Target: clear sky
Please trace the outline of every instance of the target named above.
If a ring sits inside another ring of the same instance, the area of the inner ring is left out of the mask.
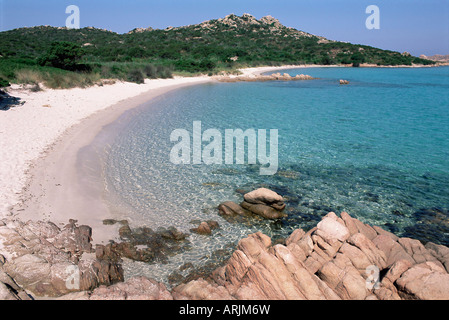
[[[130,0],[124,1],[98,0],[0,0],[0,31],[40,25],[64,26],[68,15],[64,12],[68,5],[77,5],[80,9],[80,17],[81,27],[91,26],[111,30],[122,34],[138,27],[164,28],[168,26],[180,26],[199,23],[210,19],[219,18],[231,13],[237,14],[250,13],[259,19],[265,15],[272,15],[284,25],[335,40],[368,45],[402,52],[407,51],[415,55],[449,54],[449,0],[297,0]],[[365,12],[367,5],[377,5],[380,10],[380,30],[368,30],[364,24],[369,15]]]

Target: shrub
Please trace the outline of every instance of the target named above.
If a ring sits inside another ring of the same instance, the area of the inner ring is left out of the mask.
[[[82,88],[92,86],[100,80],[100,75],[95,73],[87,73],[65,72],[58,73],[56,72],[47,72],[43,74],[43,83],[49,88],[55,89],[60,88],[66,89],[69,88],[80,87]]]
[[[33,85],[30,89],[31,92],[38,92],[42,91],[42,89],[39,85],[39,83],[38,85],[37,83]]]
[[[15,72],[15,77],[18,82],[24,84],[37,84],[44,81],[43,80],[42,73],[39,72],[34,70],[28,69],[21,69]]]
[[[158,77],[165,79],[169,78],[173,78],[172,69],[171,67],[161,66],[157,66],[157,73]]]
[[[331,65],[333,62],[333,60],[326,54],[321,57],[320,64],[325,65]]]
[[[146,65],[143,69],[143,73],[145,74],[145,76],[151,79],[156,79],[158,74],[158,68],[153,65],[149,64],[150,65]]]
[[[141,70],[137,69],[132,69],[134,70],[130,70],[127,75],[127,80],[131,82],[134,82],[139,84],[143,84],[145,80],[145,78]]]
[[[38,59],[38,63],[42,66],[51,66],[57,68],[74,71],[75,70],[79,70],[79,66],[78,63],[81,59],[84,53],[83,49],[77,44],[69,42],[64,41],[60,42],[56,42],[52,43],[46,54],[45,54]]]

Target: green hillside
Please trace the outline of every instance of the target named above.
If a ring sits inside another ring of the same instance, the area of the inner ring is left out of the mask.
[[[10,82],[47,82],[53,87],[67,87],[73,85],[88,85],[100,78],[114,78],[140,82],[146,77],[171,77],[172,72],[185,74],[204,73],[213,74],[224,70],[231,71],[237,68],[264,65],[303,64],[350,64],[357,66],[361,63],[370,63],[380,65],[434,64],[435,62],[395,52],[378,49],[369,46],[333,41],[301,31],[283,26],[277,19],[268,16],[258,20],[247,13],[242,16],[229,15],[224,18],[207,21],[200,24],[161,30],[145,29],[136,29],[126,34],[120,34],[95,28],[71,29],[44,26],[38,27],[17,29],[0,33],[0,78]],[[73,54],[70,50],[76,51],[77,67],[56,63],[62,54],[68,62]]]

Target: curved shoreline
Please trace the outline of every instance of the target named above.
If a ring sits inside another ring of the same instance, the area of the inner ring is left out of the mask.
[[[130,112],[137,112],[139,108],[148,107],[154,99],[174,90],[193,85],[209,83],[211,79],[187,78],[187,81],[179,83],[169,83],[162,87],[150,90],[139,95],[119,102],[93,114],[84,119],[79,123],[67,129],[39,158],[34,160],[27,174],[27,183],[21,195],[21,201],[12,208],[13,217],[24,221],[31,220],[35,221],[42,220],[64,225],[71,219],[75,219],[81,224],[85,224],[92,227],[96,243],[105,243],[115,238],[117,234],[115,227],[103,225],[102,221],[111,217],[110,211],[103,201],[103,190],[99,188],[101,181],[93,181],[93,179],[101,179],[101,169],[99,159],[92,159],[91,155],[98,156],[97,148],[103,145],[109,135],[117,135],[114,131],[120,123],[122,117]],[[81,156],[88,153],[87,157]],[[91,144],[96,140],[97,144]]]
[[[112,239],[116,232],[115,226],[103,226],[102,219],[111,217],[107,207],[98,200],[101,195],[101,190],[96,189],[94,184],[89,184],[87,180],[97,175],[101,169],[91,163],[80,162],[80,153],[95,154],[95,140],[99,139],[100,145],[108,142],[102,138],[108,138],[109,134],[117,135],[116,129],[126,118],[135,117],[135,112],[139,112],[140,108],[148,108],[156,98],[183,87],[211,82],[212,78],[205,78],[193,83],[172,84],[152,90],[105,108],[83,119],[80,123],[69,128],[51,144],[39,158],[34,160],[30,170],[27,174],[29,179],[26,191],[23,195],[28,198],[22,207],[16,205],[15,218],[22,220],[30,219],[51,221],[57,223],[66,224],[70,218],[79,220],[80,224],[87,224],[93,228],[94,243],[104,243]],[[197,298],[193,295],[188,296],[186,286],[180,286],[177,291],[173,291],[173,297],[182,297]],[[199,286],[198,293],[206,290],[201,287],[204,283],[200,281],[193,281],[188,286]],[[304,68],[304,66],[283,67],[262,71],[260,73],[276,70],[284,70],[292,68]],[[230,291],[228,296],[243,298],[239,293]],[[284,247],[270,246],[266,250],[274,250]],[[386,236],[382,232],[376,229],[377,236]],[[83,203],[77,203],[80,197],[84,198]],[[364,298],[374,298],[373,294]],[[430,256],[432,264],[436,261]],[[439,266],[438,272],[444,269]],[[417,266],[413,264],[409,269]],[[219,281],[228,281],[220,278]],[[52,198],[48,201],[48,195]],[[430,248],[426,248],[430,253]]]
[[[127,113],[131,119],[135,112],[139,112],[139,108],[150,107],[153,100],[165,94],[184,87],[201,84],[212,83],[217,80],[212,77],[200,76],[196,77],[161,80],[148,80],[143,86],[147,86],[147,90],[110,105],[93,109],[88,115],[77,121],[68,118],[69,126],[62,129],[62,133],[56,135],[51,142],[43,146],[37,157],[28,161],[24,166],[22,192],[13,191],[18,199],[10,201],[7,215],[22,221],[50,221],[58,225],[63,226],[71,219],[90,226],[95,236],[94,243],[105,243],[118,238],[118,226],[103,225],[103,220],[118,216],[114,209],[121,213],[126,212],[126,208],[112,208],[106,201],[104,197],[104,188],[102,160],[97,149],[105,147],[110,139],[118,134],[113,131],[125,123]],[[256,75],[266,72],[304,67],[308,66],[261,67],[242,69],[242,73],[248,75]],[[88,90],[97,90],[95,87],[86,89],[78,89],[80,96]],[[57,92],[54,90],[48,90],[44,94]],[[53,111],[50,105],[45,112]],[[69,101],[63,100],[62,104],[67,105]],[[71,90],[61,90],[57,93],[65,92]],[[125,217],[132,222],[132,217]],[[74,99],[81,98],[75,94]]]
[[[60,192],[62,183],[50,183],[48,179],[55,180],[54,176],[49,178],[51,173],[49,167],[55,160],[63,163],[57,171],[53,170],[54,174],[75,166],[76,153],[74,149],[81,149],[91,143],[104,126],[115,121],[124,113],[170,91],[186,86],[216,81],[213,77],[199,76],[197,77],[180,77],[173,79],[146,80],[145,84],[140,85],[121,82],[101,87],[80,88],[57,90],[50,89],[33,93],[16,84],[11,88],[10,94],[25,100],[21,107],[11,109],[4,117],[0,118],[0,141],[1,145],[0,186],[2,190],[0,194],[0,218],[41,219],[67,222],[68,214],[55,213],[56,208],[49,205],[40,206],[38,202],[44,193],[56,193],[62,200],[66,195]],[[258,74],[272,70],[288,69],[308,66],[283,66],[279,67],[262,67],[242,69],[243,74]],[[65,211],[71,202],[58,205]],[[34,214],[29,208],[31,201],[33,209],[40,212]],[[76,212],[70,218],[78,218],[80,213]],[[40,182],[45,182],[47,188],[42,187]],[[66,175],[66,186],[70,178]],[[69,156],[68,145],[71,151]]]
[[[81,167],[85,175],[102,169],[97,167],[92,168],[89,163],[83,167],[78,162],[78,151],[83,150],[87,153],[87,148],[98,134],[109,124],[114,122],[124,113],[148,102],[158,96],[184,86],[205,83],[214,81],[214,77],[199,77],[162,80],[148,80],[145,85],[121,84],[112,85],[108,88],[97,88],[62,90],[49,90],[35,95],[51,95],[62,96],[62,110],[52,110],[51,105],[41,105],[46,108],[31,111],[35,113],[30,128],[26,126],[25,137],[18,137],[23,141],[3,142],[7,148],[1,148],[9,152],[14,148],[15,155],[2,156],[4,163],[18,162],[5,179],[16,180],[3,186],[5,181],[0,181],[3,191],[0,195],[1,205],[8,205],[6,216],[11,215],[17,219],[48,220],[64,224],[70,219],[79,219],[81,223],[89,224],[95,229],[105,229],[110,230],[102,232],[95,230],[96,240],[105,241],[109,240],[105,233],[110,233],[111,227],[103,227],[100,217],[92,217],[91,211],[105,219],[111,216],[104,203],[100,205],[98,199],[102,191],[89,184],[90,189],[85,189],[87,179],[79,172]],[[73,119],[73,114],[66,116],[59,113],[75,108],[72,101],[67,101],[70,92],[76,92],[71,95],[73,100],[87,100],[87,104],[92,108],[92,101],[83,98],[84,94],[90,94],[90,98],[98,92],[104,96],[114,88],[118,90],[130,90],[128,86],[134,86],[133,91],[122,93],[125,99],[109,106],[96,106],[91,110],[83,110],[88,116]],[[243,76],[255,76],[274,71],[302,68],[331,67],[345,67],[343,66],[297,65],[286,65],[284,66],[248,68],[240,70]],[[40,129],[40,125],[46,126],[45,119],[47,112],[50,117],[59,117],[64,124],[59,125],[58,132],[51,123],[50,134],[43,134],[43,141],[29,141],[30,131]],[[19,120],[17,115],[26,116],[30,109],[24,111],[25,105],[16,110],[18,115],[12,114],[11,121]],[[10,144],[17,144],[26,142],[36,156],[29,156],[27,147],[15,148]],[[83,205],[79,205],[79,201],[75,196],[68,198],[67,192],[80,195],[86,199]],[[20,167],[24,168],[21,176],[13,175]],[[44,202],[43,198],[51,195],[52,200]],[[5,210],[0,209],[0,217],[5,216]],[[21,92],[26,97],[34,94]],[[9,168],[0,168],[3,174]],[[21,121],[16,127],[25,126]],[[38,109],[36,105],[32,103],[33,109]],[[44,98],[37,103],[44,103]],[[15,184],[15,188],[10,187]]]

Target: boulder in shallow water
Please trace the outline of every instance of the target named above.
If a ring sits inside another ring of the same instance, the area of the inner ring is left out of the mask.
[[[270,206],[268,206],[264,204],[257,204],[249,203],[245,201],[244,200],[241,204],[241,206],[245,209],[246,209],[255,214],[267,219],[279,219],[287,216],[285,213]]]
[[[211,235],[213,230],[219,227],[218,223],[215,221],[211,221],[205,221],[201,222],[197,228],[195,228],[191,229],[191,231],[201,235]]]
[[[244,201],[239,205],[243,208],[255,214],[267,219],[277,219],[281,218],[286,217],[286,214],[282,212],[285,208],[284,198],[280,195],[273,191],[266,188],[259,188],[244,195]]]
[[[236,203],[231,201],[227,201],[219,205],[218,210],[219,210],[219,214],[226,217],[227,216],[231,217],[234,216],[238,215],[245,216],[249,214],[249,212]]]
[[[284,201],[283,197],[275,192],[269,189],[265,188],[259,188],[244,195],[244,200],[249,203],[256,204],[263,204],[270,205],[276,203],[276,204],[283,203]]]

